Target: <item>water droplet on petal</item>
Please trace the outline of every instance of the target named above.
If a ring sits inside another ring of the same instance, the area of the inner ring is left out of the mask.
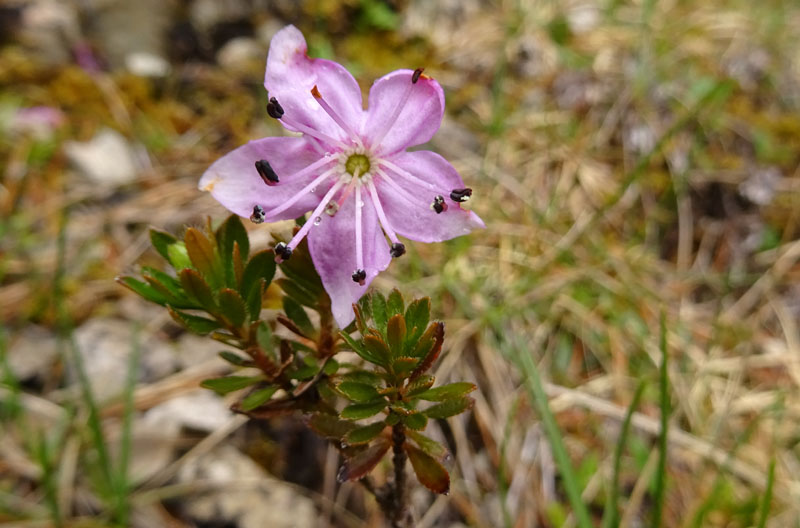
[[[312,193],[315,193],[316,191],[316,187],[311,187],[313,188],[309,191]]]
[[[359,201],[358,206],[360,207],[364,207],[364,203],[363,201]]]
[[[314,220],[314,225],[316,226],[320,225],[322,220],[321,217],[317,216]]]
[[[324,212],[330,216],[334,216],[338,210],[339,208],[338,203],[334,201],[330,201],[327,205]]]

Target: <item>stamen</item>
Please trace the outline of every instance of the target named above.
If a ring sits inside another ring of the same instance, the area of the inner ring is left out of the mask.
[[[284,110],[275,97],[271,97],[267,105],[267,111],[269,116],[275,119],[280,119],[284,114]]]
[[[360,184],[356,186],[355,203],[355,226],[356,248],[356,261],[358,270],[364,270],[363,255],[362,224],[362,210],[363,204],[361,200],[361,186]],[[358,282],[363,285],[362,281]]]
[[[352,128],[323,98],[316,85],[312,88],[311,92],[317,102],[325,111],[337,124],[343,131],[349,135],[351,139],[360,144],[360,139],[357,133]]]
[[[330,200],[344,183],[342,179],[339,179],[329,190],[311,214],[309,218],[288,244],[288,248],[293,250],[302,240],[307,234],[311,228],[316,223],[311,219],[316,219],[320,215],[327,205]]]
[[[310,191],[318,186],[322,182],[333,174],[338,169],[334,167],[325,171],[319,176],[285,202],[271,210],[265,213],[265,217],[273,217],[284,211],[296,203]],[[317,168],[324,165],[324,163],[316,162],[297,173],[296,176]],[[322,159],[325,161],[332,161]]]
[[[390,252],[393,257],[402,255],[405,251],[403,244],[399,242],[397,235],[388,221],[379,199],[377,191],[372,181],[368,181],[367,183],[372,201],[376,211],[383,230],[393,244]],[[399,253],[395,256],[395,246],[402,248],[401,252],[398,248]]]
[[[292,254],[292,248],[288,247],[284,242],[280,242],[274,247],[274,251],[276,255],[275,262],[280,263],[290,258]]]
[[[264,222],[265,218],[265,213],[263,208],[259,205],[254,205],[253,212],[249,218],[253,223],[260,224]]]
[[[418,68],[413,72],[411,80],[412,84],[416,84],[418,81],[424,70],[424,68]]]
[[[258,173],[266,185],[273,185],[279,183],[279,179],[276,173],[267,160],[262,159],[255,162],[255,166]]]
[[[469,201],[472,195],[472,188],[464,188],[462,189],[455,189],[450,193],[450,197],[453,201],[463,203]]]
[[[414,87],[419,79],[422,70],[417,70],[412,74],[411,83],[408,84],[401,98],[395,107],[394,111],[389,119],[384,123],[383,127],[379,129],[379,133],[375,134],[370,141],[371,146],[374,148],[379,146],[387,133],[394,125],[405,106],[409,98]]]
[[[431,205],[431,209],[435,211],[438,214],[440,214],[448,209],[448,207],[444,200],[444,197],[440,195],[434,197],[434,201]]]
[[[355,271],[351,276],[352,280],[362,286],[364,286],[366,277],[366,272],[365,270],[360,268]]]
[[[397,258],[405,254],[406,250],[404,244],[397,242],[398,243],[393,243],[390,249],[390,254],[393,258]]]

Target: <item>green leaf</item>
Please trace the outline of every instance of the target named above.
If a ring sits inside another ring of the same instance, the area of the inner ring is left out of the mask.
[[[301,305],[290,297],[283,297],[283,307],[286,315],[301,331],[306,338],[314,339],[318,334],[308,315]]]
[[[218,329],[222,326],[218,321],[198,316],[193,315],[180,311],[168,306],[169,313],[177,323],[195,333],[202,335],[204,335]]]
[[[224,288],[219,291],[218,300],[220,315],[230,323],[233,327],[240,327],[245,323],[247,316],[247,309],[243,300],[239,293],[234,289]]]
[[[324,374],[328,376],[332,376],[336,374],[340,367],[339,362],[332,358],[329,358],[324,365],[322,370]]]
[[[220,351],[218,354],[221,358],[230,363],[237,366],[249,366],[252,362],[248,359],[236,354],[229,351]]]
[[[196,229],[191,227],[187,229],[184,240],[188,254],[194,268],[198,270],[212,286],[221,286],[223,283],[220,271],[219,263],[213,247],[210,241],[203,233]]]
[[[287,278],[280,278],[274,282],[290,297],[302,305],[315,309],[319,303],[319,297],[305,289],[297,283]]]
[[[247,307],[247,311],[250,316],[251,320],[256,320],[259,318],[263,304],[263,294],[266,289],[266,281],[261,278],[251,290],[246,300]]]
[[[263,377],[259,376],[246,377],[244,376],[230,376],[221,378],[207,379],[201,382],[201,386],[212,390],[220,394],[225,394],[242,389],[257,383],[263,381]]]
[[[188,252],[184,243],[180,241],[169,246],[168,245],[167,252],[169,257],[169,261],[175,270],[179,270],[192,267],[191,261],[189,257]]]
[[[242,258],[246,260],[249,253],[249,240],[245,229],[237,215],[230,215],[218,228],[215,233],[218,251],[223,266],[225,277],[225,284],[231,288],[238,288],[239,284],[237,279],[236,264],[237,259],[235,253],[239,253],[238,263],[241,264]]]
[[[179,272],[180,282],[184,290],[191,299],[195,301],[207,311],[214,314],[217,310],[217,304],[214,298],[211,290],[204,278],[198,271],[190,268],[185,268]]]
[[[348,399],[355,402],[364,402],[373,401],[380,397],[380,396],[377,390],[374,386],[368,384],[351,381],[342,381],[336,388]]]
[[[461,397],[473,391],[477,388],[475,384],[467,382],[456,382],[427,390],[417,395],[416,398],[428,401],[437,401],[439,402]]]
[[[217,243],[220,254],[224,260],[229,259],[233,254],[233,250],[234,242],[238,243],[240,254],[243,260],[247,260],[249,253],[249,240],[247,232],[242,223],[240,217],[234,214],[229,216],[220,226],[216,232]]]
[[[403,377],[407,377],[415,368],[419,364],[419,360],[415,358],[409,357],[399,357],[392,362],[392,369],[396,375]]]
[[[277,362],[277,355],[275,349],[275,343],[274,343],[272,330],[266,322],[262,321],[258,326],[256,330],[256,341],[259,347],[268,357]]]
[[[279,264],[285,276],[311,294],[313,298],[318,298],[326,294],[320,278],[312,261],[308,252],[307,239],[304,239],[294,250],[290,259]]]
[[[411,376],[412,378],[427,371],[432,365],[441,351],[442,345],[444,338],[444,324],[441,322],[435,322],[430,325],[425,333],[417,343],[412,354],[415,357],[422,358],[422,360]]]
[[[413,347],[424,332],[430,320],[430,297],[417,299],[410,303],[406,311],[405,316],[408,332],[407,339],[409,347]]]
[[[374,335],[368,335],[363,338],[362,342],[368,354],[372,359],[365,357],[368,361],[385,368],[389,366],[391,361],[391,353],[386,343],[381,338]]]
[[[399,290],[395,288],[391,291],[387,301],[387,317],[391,318],[392,316],[397,315],[403,315],[405,310],[403,297]]]
[[[415,395],[425,391],[433,385],[435,380],[434,376],[430,375],[422,375],[409,382],[405,389],[406,396],[411,397]]]
[[[410,430],[406,432],[408,437],[415,442],[420,449],[440,462],[445,463],[451,459],[451,455],[447,449],[439,443],[416,431]]]
[[[468,397],[462,397],[455,399],[447,400],[442,403],[433,406],[423,411],[426,416],[433,419],[444,419],[461,413],[471,408],[475,401]]]
[[[381,421],[354,429],[344,436],[344,442],[349,445],[355,445],[367,443],[377,437],[386,427],[385,422]]]
[[[404,355],[405,351],[406,329],[406,325],[404,317],[402,314],[395,314],[389,320],[387,326],[387,337],[389,348],[393,358],[398,358]]]
[[[388,318],[386,300],[380,292],[373,292],[372,297],[372,315],[373,321],[378,329],[382,332],[385,332]]]
[[[403,416],[402,417],[402,421],[409,429],[417,431],[422,430],[427,426],[428,419],[425,415],[419,412],[412,412]]]
[[[262,405],[270,400],[270,399],[279,388],[277,385],[273,385],[256,390],[247,395],[241,402],[241,409],[245,411],[250,411]]]
[[[145,299],[163,306],[168,303],[168,299],[160,292],[151,285],[129,276],[122,276],[117,278],[117,282],[121,284]]]
[[[359,452],[354,456],[347,458],[337,474],[337,480],[342,483],[348,481],[360,479],[370,472],[380,461],[391,447],[391,444],[388,439],[379,438],[371,446]]]
[[[195,302],[190,301],[187,297],[178,279],[168,274],[156,269],[149,267],[143,267],[142,270],[145,280],[152,286],[163,293],[169,300],[169,304],[181,308],[197,308],[199,305]]]
[[[158,253],[167,261],[171,261],[168,250],[170,245],[177,243],[178,239],[169,233],[153,228],[149,230],[151,244]]]
[[[342,440],[346,434],[353,430],[356,426],[350,421],[342,420],[334,415],[323,413],[313,413],[309,419],[309,427],[318,434],[328,439]]]
[[[350,404],[341,411],[340,416],[345,419],[356,420],[367,418],[375,415],[383,410],[389,403],[384,399],[383,398],[371,402]]]
[[[447,471],[442,464],[430,455],[406,442],[404,449],[407,453],[413,469],[420,483],[435,493],[446,494],[449,492],[450,479]]]
[[[319,371],[318,365],[305,365],[300,367],[293,371],[286,373],[290,379],[303,380],[307,380],[313,378]]]
[[[354,370],[340,375],[342,381],[350,381],[362,383],[370,385],[376,388],[381,388],[384,381],[382,377],[372,372],[364,370]]]
[[[268,287],[274,276],[276,268],[275,257],[273,250],[264,250],[254,254],[246,264],[239,289],[242,297],[249,298],[252,289],[258,287],[261,278],[266,282],[265,287]]]

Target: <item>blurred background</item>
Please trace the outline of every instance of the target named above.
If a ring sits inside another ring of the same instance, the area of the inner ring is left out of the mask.
[[[372,81],[393,69],[423,67],[444,86],[448,105],[443,125],[430,146],[453,162],[474,192],[472,207],[487,222],[488,229],[438,245],[408,244],[408,254],[374,282],[376,288],[432,297],[434,312],[447,323],[445,350],[436,372],[439,381],[470,380],[479,385],[474,412],[437,424],[431,432],[454,451],[452,494],[438,498],[418,486],[411,496],[418,527],[550,527],[579,525],[564,486],[576,485],[596,526],[607,509],[619,504],[619,526],[800,527],[800,171],[800,4],[777,0],[315,0],[4,0],[0,10],[0,527],[254,527],[381,526],[379,508],[357,485],[335,483],[339,455],[291,416],[257,424],[230,414],[227,400],[197,387],[200,380],[226,372],[217,343],[181,332],[162,308],[148,305],[113,282],[115,276],[162,263],[147,241],[150,225],[174,232],[228,214],[195,184],[211,161],[250,139],[283,133],[265,113],[264,68],[270,36],[290,22],[305,32],[311,56],[333,58],[350,68],[366,93]],[[248,225],[256,247],[291,225]],[[550,440],[556,435],[565,446],[571,468],[566,475]]]

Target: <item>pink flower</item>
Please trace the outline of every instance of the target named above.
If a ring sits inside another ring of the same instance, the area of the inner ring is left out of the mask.
[[[306,235],[312,259],[332,302],[333,315],[342,329],[354,319],[351,305],[363,295],[372,279],[389,265],[391,258],[401,256],[406,250],[398,235],[422,242],[439,242],[486,226],[476,214],[460,207],[472,195],[453,166],[438,154],[428,151],[405,152],[406,148],[428,142],[440,126],[444,109],[444,93],[438,82],[416,70],[397,70],[377,80],[370,89],[368,110],[363,109],[361,91],[351,73],[334,61],[308,58],[305,38],[294,26],[286,26],[272,38],[264,84],[269,93],[268,113],[288,130],[303,134],[299,137],[272,137],[254,140],[220,158],[203,174],[198,187],[209,192],[226,208],[257,223],[293,219],[313,210],[308,220],[289,243],[276,245],[278,260],[286,259]]]

